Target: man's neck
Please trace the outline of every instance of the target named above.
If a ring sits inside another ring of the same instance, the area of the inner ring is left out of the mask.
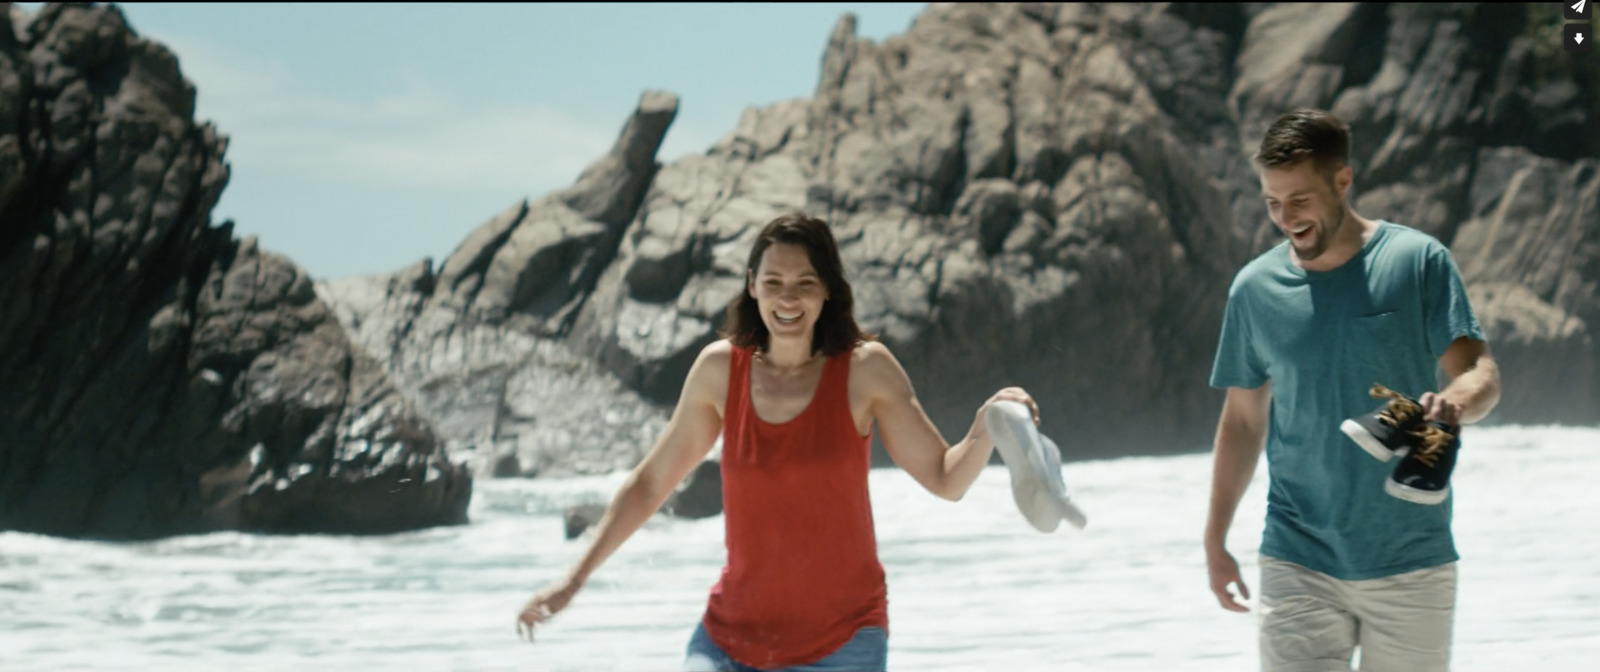
[[[1325,272],[1337,269],[1355,257],[1378,229],[1378,223],[1361,216],[1346,205],[1344,218],[1334,240],[1326,251],[1313,260],[1307,261],[1300,259],[1291,246],[1290,250],[1294,263],[1304,270],[1316,272]]]

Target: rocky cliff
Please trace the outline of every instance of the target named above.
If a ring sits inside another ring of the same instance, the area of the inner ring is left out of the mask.
[[[1046,424],[1072,458],[1201,449],[1209,444],[1221,395],[1205,386],[1227,285],[1242,263],[1281,240],[1265,215],[1249,157],[1272,118],[1298,105],[1332,109],[1353,126],[1357,211],[1424,229],[1452,246],[1503,366],[1506,391],[1497,422],[1600,422],[1596,361],[1600,356],[1600,218],[1596,212],[1600,135],[1588,131],[1600,106],[1600,77],[1593,63],[1562,54],[1549,34],[1554,9],[1532,5],[1237,4],[1031,4],[940,4],[926,9],[907,33],[876,43],[858,38],[847,15],[826,42],[815,96],[753,109],[711,150],[657,168],[650,158],[671,119],[665,95],[647,94],[613,150],[566,192],[514,207],[480,227],[438,268],[426,261],[395,275],[337,281],[320,288],[372,348],[412,354],[384,359],[406,386],[438,389],[478,366],[454,355],[470,342],[526,341],[561,355],[560,371],[607,371],[620,388],[599,402],[581,397],[601,390],[556,383],[553,393],[506,392],[506,383],[550,372],[527,355],[501,356],[476,401],[460,386],[420,408],[441,423],[472,416],[540,428],[538,440],[518,444],[464,428],[446,434],[468,445],[497,447],[554,474],[628,465],[630,440],[649,440],[677,390],[698,348],[711,341],[725,304],[740,289],[743,260],[755,230],[774,216],[798,208],[828,218],[841,242],[862,322],[898,352],[934,421],[953,439],[965,430],[977,405],[1000,385],[1023,384],[1039,398]],[[420,359],[432,362],[425,377],[408,374]],[[416,329],[416,314],[438,321]]]
[[[632,465],[659,432],[695,351],[712,339],[756,229],[774,216],[797,208],[827,217],[841,242],[862,322],[898,352],[934,421],[953,439],[995,387],[1020,383],[1039,397],[1047,430],[1073,458],[1204,449],[1221,397],[1205,385],[1226,287],[1235,269],[1276,242],[1247,159],[1269,120],[1295,105],[1329,107],[1352,123],[1358,211],[1421,228],[1451,245],[1503,367],[1506,395],[1494,421],[1600,423],[1600,136],[1591,131],[1600,102],[1600,69],[1554,47],[1560,19],[1540,5],[1216,4],[930,5],[907,33],[877,43],[857,38],[849,16],[826,38],[816,95],[753,109],[708,152],[662,165],[655,157],[679,103],[670,93],[646,92],[612,148],[565,190],[516,203],[489,219],[438,264],[428,258],[391,274],[313,283],[302,269],[209,221],[227,177],[224,137],[193,119],[194,93],[166,48],[136,36],[115,8],[51,5],[32,18],[12,10],[0,26],[0,527],[60,534],[128,538],[219,528],[283,531],[377,532],[464,521],[472,477],[445,449],[496,475],[597,473]],[[715,498],[696,492],[674,504],[689,516],[715,511]]]
[[[213,227],[209,215],[228,179],[224,139],[214,127],[193,122],[195,93],[166,47],[138,37],[115,7],[49,5],[32,17],[10,8],[0,16],[0,527],[61,535],[130,539],[223,528],[266,531],[364,533],[464,522],[472,476],[447,459],[438,438],[371,357],[353,345],[302,269],[233,236],[231,222]]]

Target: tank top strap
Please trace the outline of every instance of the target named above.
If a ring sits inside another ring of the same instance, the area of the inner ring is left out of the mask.
[[[733,416],[743,413],[749,404],[750,366],[754,349],[745,347],[733,346],[729,370],[729,382],[724,406],[726,414]]]
[[[822,402],[819,410],[820,420],[829,425],[841,423],[850,427],[854,436],[855,421],[849,403],[849,377],[853,350],[830,357],[815,395],[815,401]]]

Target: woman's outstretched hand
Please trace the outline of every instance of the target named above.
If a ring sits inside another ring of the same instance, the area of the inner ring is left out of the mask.
[[[563,580],[542,590],[530,599],[519,614],[517,620],[517,630],[519,637],[531,643],[534,637],[535,626],[548,620],[568,606],[580,586],[568,580]]]
[[[1037,405],[1033,398],[1021,387],[1007,387],[998,391],[980,407],[977,415],[981,419],[989,407],[1000,401],[1011,401],[1023,404],[1028,408],[1035,424],[1040,424],[1040,413]]]

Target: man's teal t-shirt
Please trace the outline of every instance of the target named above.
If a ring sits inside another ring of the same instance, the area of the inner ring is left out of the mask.
[[[1376,461],[1338,429],[1343,420],[1371,412],[1384,403],[1368,395],[1375,382],[1414,398],[1438,389],[1437,360],[1457,337],[1484,338],[1449,250],[1429,234],[1381,220],[1377,230],[1353,259],[1329,272],[1304,271],[1292,262],[1287,241],[1256,258],[1237,273],[1230,290],[1210,385],[1254,389],[1271,380],[1271,410],[1266,451],[1270,478],[1266,523],[1260,552],[1344,580],[1377,578],[1457,561],[1451,530],[1451,498],[1438,505],[1419,505],[1387,495],[1383,485],[1397,463]]]

